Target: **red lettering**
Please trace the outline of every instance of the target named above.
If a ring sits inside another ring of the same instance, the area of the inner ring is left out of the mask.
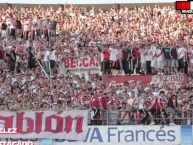
[[[83,125],[83,119],[85,118],[81,117],[77,117],[77,122],[76,131],[78,134],[82,132],[83,132],[83,127],[82,129]]]
[[[63,118],[59,116],[55,115],[53,115],[51,116],[46,118],[46,129],[44,129],[48,132],[56,133],[61,132],[63,132]],[[56,120],[57,123],[56,124],[57,128],[56,126],[56,129],[52,129],[53,124],[53,120]]]
[[[99,67],[99,65],[100,61],[96,60],[95,61],[95,66],[98,67]]]
[[[90,59],[90,67],[95,66],[95,60],[92,56]]]
[[[64,59],[65,67],[68,68],[70,67],[70,60],[67,58]]]
[[[23,133],[21,134],[28,133],[34,133],[32,132],[39,133],[47,132],[56,133],[61,133],[65,131],[67,134],[71,132],[72,132],[72,130],[75,126],[75,130],[78,134],[83,132],[83,124],[84,118],[80,116],[76,117],[67,116],[63,115],[65,116],[60,115],[64,112],[58,112],[57,115],[47,116],[47,117],[44,116],[44,112],[34,112],[35,115],[30,116],[28,113],[28,117],[26,114],[25,116],[25,112],[18,112],[17,114],[16,112],[16,117],[14,118],[14,114],[13,116],[3,117],[5,116],[0,116],[0,121],[2,121],[5,127],[3,128],[13,128],[13,127],[17,128],[17,133]],[[14,120],[15,118],[16,120],[16,126],[12,126],[14,125]],[[45,117],[45,121],[44,122],[44,117]]]
[[[13,128],[13,120],[14,116],[4,117],[5,116],[0,116],[0,120],[3,120],[5,122],[4,125],[5,123],[4,128]]]
[[[34,120],[32,118],[28,117],[24,118],[24,112],[20,112],[22,113],[17,113],[17,129],[18,133],[31,133],[34,131]],[[24,120],[28,121],[27,122],[27,125],[24,125],[28,127],[26,132],[24,130],[23,132]]]
[[[35,132],[38,133],[42,132],[42,124],[43,116],[43,112],[36,112],[36,121],[35,128]]]
[[[76,120],[76,132],[79,133],[83,132],[83,128],[82,130],[83,124],[83,117],[77,117],[73,119],[71,116],[68,116],[64,119],[66,120],[65,125],[64,131],[68,133],[70,133],[72,130],[72,126],[73,120]]]
[[[88,62],[87,58],[83,58],[82,63],[84,67],[88,67]]]
[[[69,67],[74,68],[76,68],[76,64],[77,60],[75,59],[71,59],[71,66]]]

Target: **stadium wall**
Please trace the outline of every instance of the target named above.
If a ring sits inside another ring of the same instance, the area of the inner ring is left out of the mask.
[[[193,142],[192,137],[192,126],[190,125],[172,126],[159,126],[159,125],[151,127],[149,126],[143,126],[137,125],[139,126],[89,126],[87,131],[85,133],[85,139],[82,141],[77,141],[58,139],[53,140],[51,139],[29,139],[31,140],[23,139],[0,139],[0,141],[31,141],[36,145],[78,145],[76,144],[83,145],[100,145],[98,144],[106,145],[110,145],[114,144],[119,145],[151,145],[149,144],[156,145],[192,145]]]
[[[79,7],[86,7],[88,9],[92,9],[90,8],[95,7],[97,9],[102,9],[107,10],[113,8],[118,9],[123,7],[127,7],[131,9],[131,8],[145,6],[150,6],[152,7],[157,4],[158,5],[162,6],[160,7],[167,6],[175,6],[175,3],[130,3],[120,4],[117,3],[113,4],[73,4]],[[15,7],[19,8],[23,7],[30,8],[37,7],[39,6],[47,8],[52,7],[55,9],[59,8],[60,7],[64,8],[65,10],[65,8],[70,6],[70,4],[64,4],[66,5],[62,4],[20,4],[4,3],[0,3],[0,8],[6,8],[10,7],[14,8]]]

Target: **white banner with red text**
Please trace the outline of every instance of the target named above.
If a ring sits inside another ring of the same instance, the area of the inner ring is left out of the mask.
[[[86,57],[79,57],[81,58],[74,57],[70,57],[64,58],[65,66],[67,70],[80,70],[89,69],[87,70],[92,69],[100,69],[100,60],[94,57],[88,57],[84,56]]]
[[[159,85],[159,87],[163,87],[165,86],[170,88],[170,87],[174,88],[172,87],[176,87],[176,89],[178,89],[182,87],[187,85],[187,77],[183,74],[178,74],[176,75],[158,75],[152,76],[152,79],[150,83],[153,84]]]
[[[67,111],[16,111],[18,112],[10,111],[0,111],[0,128],[17,128],[17,132],[16,134],[9,133],[11,132],[0,133],[0,138],[42,138],[59,139],[78,140],[82,140],[84,139],[84,135],[87,127],[88,117],[88,111],[84,110],[69,110]]]

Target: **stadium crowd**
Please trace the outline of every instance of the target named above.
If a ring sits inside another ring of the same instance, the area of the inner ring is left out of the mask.
[[[0,10],[0,80],[0,110],[47,110],[52,109],[56,110],[67,109],[91,109],[92,119],[97,120],[103,120],[101,110],[125,110],[117,116],[117,123],[120,124],[128,123],[134,116],[139,116],[141,123],[155,125],[155,114],[159,114],[162,119],[162,123],[166,123],[168,118],[171,125],[174,125],[174,114],[178,113],[181,118],[193,117],[191,111],[193,102],[192,81],[191,77],[193,70],[193,19],[192,15],[181,15],[171,7],[161,7],[157,5],[153,8],[149,7],[133,8],[135,9],[122,8],[118,10],[112,9],[107,11],[103,10],[80,8],[74,6],[66,7],[63,11],[61,8],[57,9],[40,7],[36,8],[9,8]],[[95,56],[101,63],[101,70],[103,75],[112,74],[145,74],[149,75],[160,74],[166,75],[184,73],[189,78],[186,87],[176,88],[175,86],[171,87],[160,87],[153,84],[142,85],[138,82],[126,82],[120,85],[105,84],[102,80],[102,75],[97,73],[93,74],[89,72],[80,76],[73,74],[65,68],[64,57],[80,57],[83,56]]]

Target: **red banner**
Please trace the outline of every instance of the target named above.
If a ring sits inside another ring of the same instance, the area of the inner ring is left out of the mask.
[[[169,87],[174,85],[178,87],[185,86],[186,86],[187,82],[187,78],[186,76],[182,74],[177,74],[179,75],[157,75],[153,76],[149,75],[141,75],[123,76],[104,76],[103,79],[104,83],[108,83],[107,84],[111,83],[116,84],[114,85],[120,84],[120,85],[126,82],[128,82],[136,84],[136,83],[143,84],[150,84],[148,83],[159,85],[160,87],[164,86],[168,86]]]
[[[0,134],[0,138],[4,138],[8,137],[15,138],[44,138],[59,139],[78,140],[82,140],[87,126],[88,116],[87,117],[88,113],[89,112],[81,110],[78,110],[74,111],[58,111],[60,112],[52,111],[20,111],[16,112],[6,111],[1,111],[0,114],[0,128],[17,128],[17,134]]]
[[[115,84],[120,84],[131,81],[135,81],[143,84],[146,84],[151,82],[152,76],[135,75],[134,75],[130,76],[104,76],[103,79],[104,83],[110,84],[108,83],[113,82],[117,83]]]

